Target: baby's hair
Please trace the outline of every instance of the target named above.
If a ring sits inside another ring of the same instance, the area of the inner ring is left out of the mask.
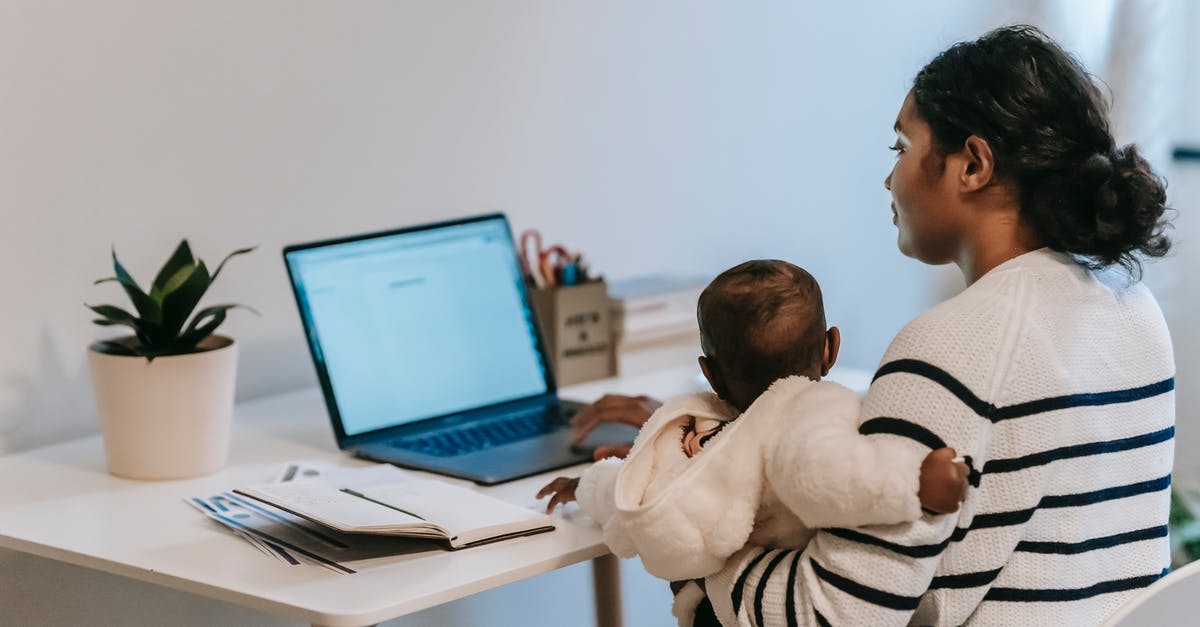
[[[816,280],[806,271],[790,263],[778,260],[754,260],[740,264],[718,275],[700,295],[697,311],[703,350],[707,358],[717,363],[728,375],[744,381],[760,381],[768,383],[782,377],[809,372],[822,360],[826,328],[822,296]]]

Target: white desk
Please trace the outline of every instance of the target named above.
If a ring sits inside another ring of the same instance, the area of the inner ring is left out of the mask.
[[[336,450],[320,394],[313,389],[238,405],[229,466],[214,475],[186,481],[140,482],[120,479],[106,474],[101,439],[94,436],[0,458],[0,546],[321,625],[355,627],[380,622],[583,561],[593,560],[599,626],[619,625],[621,619],[616,561],[607,551],[595,526],[585,518],[559,521],[555,532],[454,552],[425,552],[358,563],[356,575],[339,575],[314,566],[287,567],[262,554],[181,502],[184,497],[211,494],[270,479],[283,462],[306,459],[339,461],[348,465],[363,464]],[[622,354],[622,377],[562,389],[563,397],[590,401],[605,393],[649,394],[665,397],[697,389],[696,342],[693,338]],[[571,471],[561,470],[483,490],[520,505],[532,504],[534,493],[551,477]],[[836,368],[830,378],[862,392],[869,382],[870,372]]]
[[[230,463],[223,471],[200,479],[165,482],[139,482],[120,479],[106,474],[101,439],[94,436],[0,458],[0,546],[322,625],[354,627],[373,624],[589,559],[596,560],[598,618],[601,625],[621,622],[615,563],[590,520],[559,520],[555,532],[455,552],[431,551],[356,563],[356,575],[339,575],[314,566],[287,567],[262,554],[181,502],[186,496],[215,494],[235,487],[269,480],[282,462],[305,459],[340,461],[348,465],[359,463],[336,450],[319,392],[313,389],[238,405]],[[689,364],[564,389],[563,396],[589,401],[606,392],[645,393],[667,396],[695,389],[694,349],[659,355],[643,367],[657,370],[662,363]],[[490,488],[486,492],[522,505],[533,503],[533,493],[559,471]],[[617,604],[599,602],[607,597]]]

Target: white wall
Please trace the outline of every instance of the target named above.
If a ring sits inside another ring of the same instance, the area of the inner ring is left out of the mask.
[[[896,253],[883,179],[890,165],[891,121],[913,74],[939,47],[977,31],[958,2],[931,2],[919,7],[853,3],[537,2],[297,2],[290,0],[175,2],[120,0],[89,2],[0,2],[0,73],[6,85],[0,104],[0,284],[6,286],[0,342],[0,449],[17,450],[95,430],[83,349],[96,332],[82,302],[123,302],[116,285],[90,285],[110,272],[107,255],[114,244],[135,277],[147,281],[182,236],[204,257],[217,259],[236,247],[258,243],[260,251],[230,263],[211,300],[250,303],[263,317],[234,312],[225,329],[244,343],[238,392],[243,399],[309,384],[314,380],[278,253],[287,243],[494,210],[508,210],[517,229],[537,225],[550,237],[587,250],[595,266],[612,278],[650,271],[712,274],[745,258],[775,256],[796,260],[823,279],[831,321],[844,327],[844,361],[872,368],[893,333],[934,298],[928,270]]]
[[[915,71],[939,49],[995,24],[976,4],[956,2],[576,2],[300,1],[0,0],[0,286],[0,450],[17,450],[95,431],[83,352],[95,332],[82,302],[121,302],[114,287],[89,284],[108,273],[107,253],[114,244],[135,276],[146,281],[182,236],[204,257],[215,259],[242,245],[259,244],[260,251],[230,263],[211,302],[245,302],[264,312],[261,318],[235,313],[225,329],[243,343],[238,395],[247,398],[311,384],[313,376],[277,251],[286,243],[489,211],[508,210],[517,229],[532,226],[587,252],[597,268],[614,278],[650,271],[711,274],[749,257],[781,256],[807,266],[823,283],[830,320],[844,329],[844,362],[872,368],[896,329],[956,284],[952,275],[922,267],[896,253],[883,178],[890,167],[893,117]],[[31,616],[64,626],[89,615],[102,624],[214,624],[256,621],[128,584],[0,554],[0,570],[24,586],[0,586],[0,616]],[[93,607],[67,612],[58,600],[85,591],[100,599]],[[546,614],[546,625],[561,624],[562,614]]]
[[[1176,249],[1169,263],[1172,270],[1170,293],[1166,314],[1171,327],[1177,362],[1177,423],[1175,484],[1186,486],[1194,496],[1200,497],[1200,378],[1200,329],[1196,317],[1200,309],[1200,233],[1200,161],[1182,161],[1176,163],[1169,173],[1171,202],[1177,210],[1175,237]],[[1187,39],[1184,55],[1187,60],[1182,85],[1185,105],[1181,109],[1179,140],[1181,144],[1200,148],[1200,38],[1193,36]],[[1186,23],[1192,34],[1200,30],[1200,3],[1188,2]]]

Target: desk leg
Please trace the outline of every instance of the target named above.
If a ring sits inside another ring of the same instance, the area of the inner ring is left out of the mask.
[[[597,627],[622,627],[622,610],[620,576],[620,561],[615,555],[609,554],[592,560],[592,565]]]

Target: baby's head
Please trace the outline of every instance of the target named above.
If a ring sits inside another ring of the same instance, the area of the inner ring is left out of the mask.
[[[715,392],[742,412],[777,379],[798,374],[816,380],[827,374],[836,360],[841,337],[836,327],[826,328],[820,287],[811,275],[795,265],[780,260],[756,260],[743,263],[720,274],[702,291],[697,309],[703,353],[699,364]]]

